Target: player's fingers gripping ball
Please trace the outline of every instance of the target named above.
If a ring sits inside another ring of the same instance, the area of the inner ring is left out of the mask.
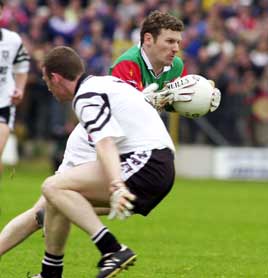
[[[185,76],[181,78],[178,78],[172,82],[168,83],[167,86],[170,92],[174,93],[174,99],[173,106],[174,110],[180,113],[180,115],[184,116],[188,118],[197,118],[202,116],[217,109],[220,103],[221,95],[220,91],[216,88],[214,83],[202,76],[198,75],[191,74]],[[181,100],[185,98],[185,102]]]
[[[219,107],[221,99],[221,93],[219,89],[218,88],[214,88],[214,93],[213,91],[212,99],[211,103],[210,112],[213,112]]]

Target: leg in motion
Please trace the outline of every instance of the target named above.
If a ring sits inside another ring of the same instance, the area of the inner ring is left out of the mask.
[[[16,246],[23,241],[33,233],[40,229],[40,224],[37,220],[37,214],[44,208],[45,204],[45,200],[42,196],[35,205],[30,209],[24,212],[13,219],[3,228],[0,234],[0,256],[4,254]]]
[[[47,179],[44,183],[42,188],[43,194],[49,204],[53,206],[67,218],[87,233],[100,251],[102,258],[98,264],[99,270],[98,278],[111,277],[134,262],[136,258],[135,253],[125,246],[120,244],[112,233],[102,223],[96,213],[97,209],[95,210],[93,206],[98,207],[108,207],[110,195],[105,177],[98,162],[91,162],[71,169],[63,175],[58,174]],[[50,231],[48,226],[53,226],[47,222],[49,216],[46,211],[46,250],[49,254],[58,256],[63,254],[53,247],[55,240],[63,235],[58,231]],[[88,178],[87,172],[94,173]]]
[[[4,148],[7,142],[10,131],[10,130],[7,124],[3,123],[0,123],[0,176],[1,178],[1,174],[3,170],[3,167],[1,159]]]
[[[63,265],[64,249],[70,230],[70,224],[69,220],[65,217],[54,207],[47,203],[46,206],[46,214],[45,219],[46,235],[45,239],[46,245],[46,249],[42,263],[42,269],[41,273],[33,277],[52,278],[62,278],[63,269]]]

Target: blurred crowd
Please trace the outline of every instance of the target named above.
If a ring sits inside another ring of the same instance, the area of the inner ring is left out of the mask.
[[[54,140],[58,142],[55,146],[58,150],[54,151],[55,161],[64,146],[66,138],[76,123],[68,104],[60,106],[50,95],[41,77],[40,62],[45,53],[52,47],[58,45],[69,45],[75,48],[85,60],[88,73],[99,75],[108,74],[108,69],[114,59],[130,46],[139,42],[139,26],[145,16],[155,9],[169,12],[179,17],[185,24],[182,48],[180,54],[184,61],[187,72],[203,75],[215,81],[216,85],[222,92],[222,102],[220,108],[215,112],[209,114],[202,120],[206,122],[202,126],[196,121],[180,117],[178,121],[180,141],[187,143],[198,143],[217,144],[211,135],[211,130],[217,132],[229,145],[246,146],[268,146],[268,0],[184,0],[149,0],[145,1],[123,0],[94,0],[90,1],[84,0],[8,0],[0,24],[2,26],[20,33],[31,57],[31,68],[24,101],[18,110],[16,131],[20,141],[35,140]]]

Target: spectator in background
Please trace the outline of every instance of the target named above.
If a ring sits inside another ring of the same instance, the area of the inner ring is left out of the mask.
[[[49,123],[50,125],[50,137],[53,141],[53,146],[51,158],[52,164],[52,172],[56,172],[62,162],[65,149],[67,140],[74,127],[76,122],[77,122],[71,112],[72,112],[71,108],[69,104],[59,104],[53,97],[50,101],[51,110]]]
[[[78,22],[72,17],[71,18],[70,13],[66,13],[66,8],[61,1],[57,0],[52,0],[48,2],[51,13],[51,15],[49,19],[48,20],[48,26],[49,34],[52,41],[55,37],[61,36],[59,37],[63,38],[64,42],[68,44],[72,43],[73,38],[78,26]]]
[[[26,90],[24,105],[23,109],[24,117],[27,129],[28,136],[28,140],[30,140],[32,145],[34,140],[37,141],[43,138],[49,139],[49,131],[48,133],[50,127],[49,122],[49,112],[51,112],[47,109],[50,105],[50,102],[52,98],[48,93],[48,91],[42,79],[42,76],[40,64],[42,58],[45,52],[45,48],[40,45],[40,47],[35,49],[32,52],[32,57],[28,80]]]
[[[8,30],[4,28],[0,28],[0,135],[0,159],[10,133],[14,126],[16,106],[20,104],[23,98],[29,67],[29,56],[23,45],[21,37],[16,33]],[[4,7],[3,1],[0,1],[0,18]],[[0,175],[2,171],[2,165],[0,160]]]
[[[268,80],[268,72],[264,72],[263,78],[256,86],[256,92],[255,96],[251,99],[252,105],[252,126],[251,124],[252,132],[252,140],[256,146],[263,147],[267,147],[268,145]]]

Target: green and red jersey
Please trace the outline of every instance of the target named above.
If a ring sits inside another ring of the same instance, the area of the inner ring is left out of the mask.
[[[151,83],[156,83],[159,85],[159,89],[161,89],[169,82],[182,75],[183,73],[183,62],[181,58],[175,57],[171,66],[164,67],[163,72],[156,77],[152,69],[152,67],[146,55],[139,46],[135,45],[122,54],[112,65],[109,70],[109,74],[117,77],[125,81],[136,88],[141,91]]]

